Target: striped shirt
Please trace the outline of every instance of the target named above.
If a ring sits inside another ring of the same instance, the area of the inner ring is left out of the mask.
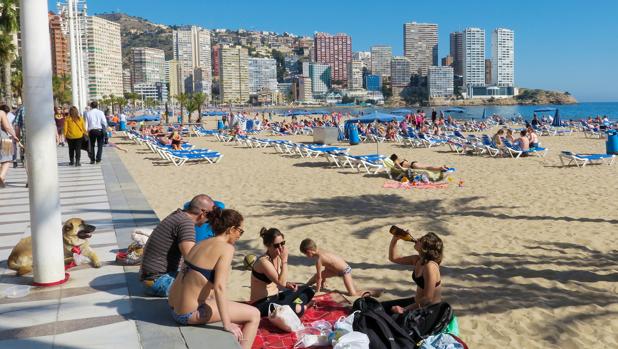
[[[181,254],[179,247],[180,243],[186,241],[195,242],[195,227],[194,223],[183,210],[178,209],[167,217],[156,227],[145,245],[143,259],[140,271],[140,280],[151,279],[155,279],[160,276],[167,273],[174,273],[178,271]]]

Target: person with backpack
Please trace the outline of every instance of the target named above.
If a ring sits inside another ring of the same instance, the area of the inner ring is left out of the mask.
[[[397,250],[397,244],[400,239],[399,236],[393,235],[389,247],[389,260],[394,263],[404,265],[412,266],[413,271],[412,275],[412,279],[416,285],[415,297],[405,298],[382,302],[383,309],[389,314],[402,314],[407,311],[419,308],[441,302],[441,283],[440,266],[443,256],[443,241],[434,233],[431,232],[418,239],[413,239],[414,244],[414,248],[418,253],[417,255],[401,256]]]

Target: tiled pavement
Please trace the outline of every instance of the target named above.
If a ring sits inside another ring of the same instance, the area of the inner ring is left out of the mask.
[[[104,265],[98,269],[85,265],[70,269],[70,280],[61,286],[46,288],[33,288],[28,296],[14,299],[2,298],[3,290],[16,284],[31,284],[32,276],[16,277],[13,271],[7,269],[7,259],[13,247],[23,237],[29,235],[29,216],[28,191],[25,187],[26,175],[23,168],[9,170],[8,187],[0,190],[0,348],[193,348],[238,348],[231,335],[219,330],[218,326],[179,327],[171,320],[166,300],[144,296],[137,275],[138,267],[123,267],[114,264],[115,252],[130,243],[130,234],[135,227],[152,227],[158,223],[158,219],[113,150],[106,147],[101,165],[88,165],[87,156],[81,168],[68,167],[67,148],[58,148],[59,180],[63,222],[70,217],[80,217],[97,228],[90,242]]]

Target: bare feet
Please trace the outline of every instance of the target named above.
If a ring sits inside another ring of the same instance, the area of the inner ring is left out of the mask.
[[[0,188],[4,188],[6,185],[4,181],[4,179],[0,178]]]

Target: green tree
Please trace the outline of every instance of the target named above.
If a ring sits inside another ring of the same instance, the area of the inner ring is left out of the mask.
[[[185,106],[187,110],[188,116],[188,123],[191,123],[191,117],[193,113],[194,112],[198,110],[198,102],[194,97],[194,95],[189,95]]]
[[[277,72],[277,78],[278,82],[283,82],[284,80],[286,70],[285,65],[285,55],[281,52],[277,50],[272,50],[272,58],[276,60]]]
[[[70,88],[71,78],[69,75],[65,75],[61,76],[53,76],[52,79],[53,94],[55,102],[55,104],[60,105],[67,104],[71,103],[72,97],[72,93]]]
[[[18,0],[0,0],[0,59],[2,62],[3,73],[2,78],[3,96],[5,100],[11,102],[12,98],[11,70],[11,66],[15,57],[16,48],[14,44],[16,41],[16,34],[19,28]]]
[[[130,101],[133,109],[133,113],[135,113],[136,105],[136,101],[140,99],[140,95],[136,93],[132,92],[127,92],[129,93],[125,93],[124,96],[126,99]]]
[[[117,97],[115,101],[119,108],[119,113],[122,113],[122,111],[124,108],[124,107],[128,105],[128,101],[126,98],[122,97]]]
[[[195,103],[197,108],[198,114],[197,123],[201,123],[202,121],[202,117],[201,112],[204,105],[207,99],[207,95],[201,92],[199,92],[192,95],[192,99]]]
[[[180,104],[180,108],[181,122],[182,124],[183,116],[183,107],[188,104],[187,103],[189,99],[189,97],[188,95],[184,93],[181,93],[173,97]]]

